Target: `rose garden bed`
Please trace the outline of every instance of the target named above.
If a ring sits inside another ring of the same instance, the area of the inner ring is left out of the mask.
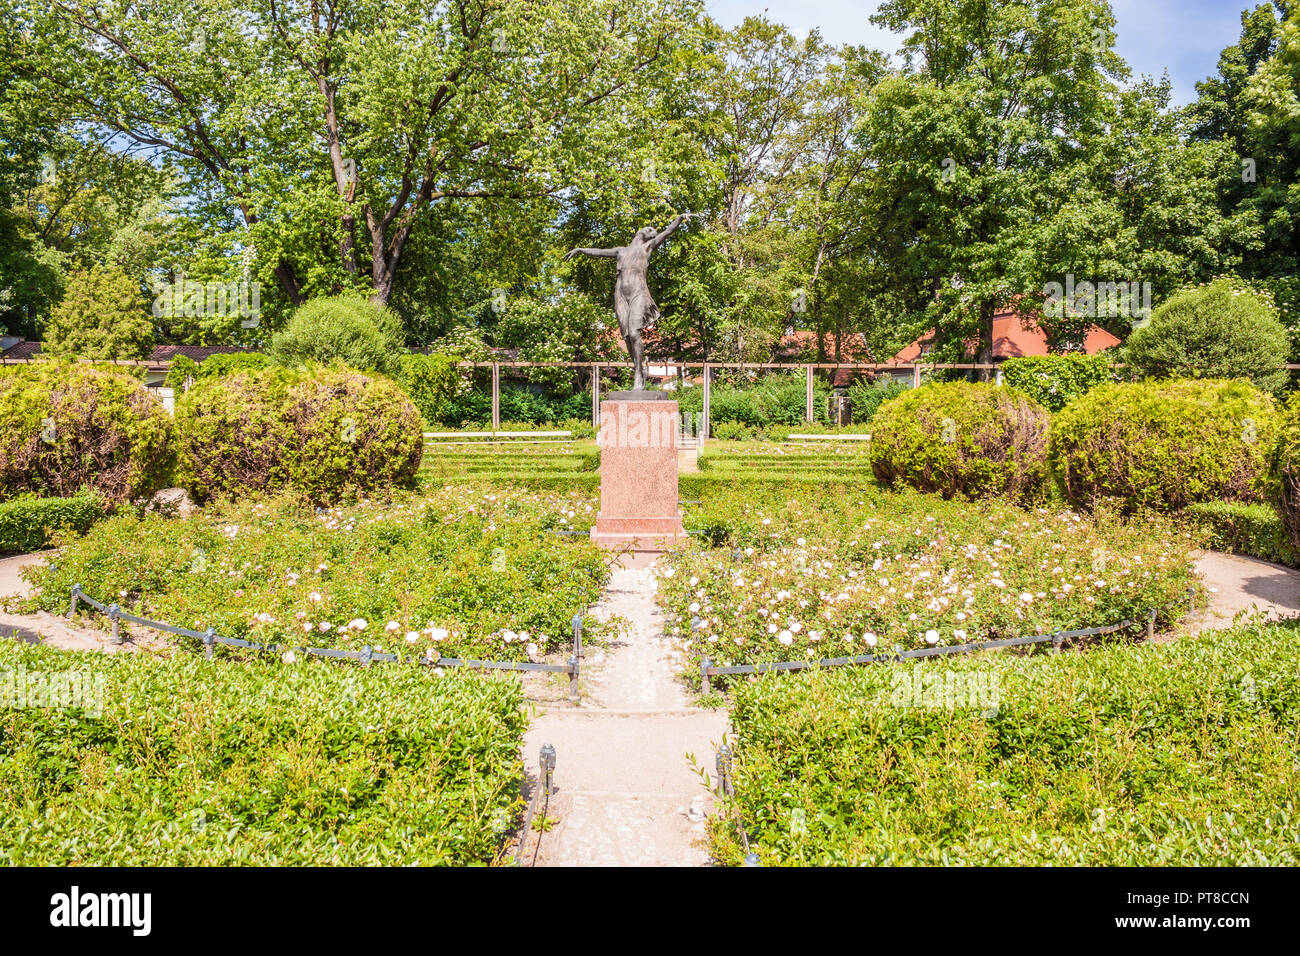
[[[460,486],[422,494],[316,509],[292,497],[210,505],[188,520],[125,514],[101,522],[89,534],[62,549],[47,567],[32,570],[32,580],[41,590],[35,601],[49,612],[66,611],[71,586],[78,583],[87,595],[144,617],[195,630],[213,629],[219,635],[280,644],[394,652],[516,661],[547,654],[571,641],[571,619],[597,601],[607,573],[604,555],[580,537],[555,534],[590,511],[590,500],[573,496],[514,494],[482,487]]]
[[[1158,516],[1126,519],[1102,511],[1089,517],[1059,507],[1027,510],[996,502],[953,502],[911,493],[883,493],[866,485],[757,485],[716,487],[686,523],[704,528],[707,546],[680,550],[666,563],[659,593],[675,632],[696,659],[706,656],[719,665],[868,654],[880,651],[945,645],[1098,626],[1146,616],[1151,608],[1159,608],[1158,627],[1180,619],[1191,604],[1193,583],[1189,536]]]

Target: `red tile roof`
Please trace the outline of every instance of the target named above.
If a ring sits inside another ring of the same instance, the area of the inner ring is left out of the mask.
[[[33,357],[40,352],[40,342],[20,341],[3,352],[3,357],[7,359],[25,359]]]
[[[169,364],[177,355],[183,355],[200,363],[212,355],[254,351],[253,349],[239,346],[201,346],[179,345],[161,345],[155,347],[146,360],[150,364],[163,365]],[[0,353],[0,358],[7,360],[23,360],[30,359],[41,353],[41,342],[22,340]]]
[[[1009,309],[995,314],[993,321],[993,361],[1014,357],[1049,355],[1046,335],[1032,318],[1022,317],[1015,311]],[[1092,355],[1121,344],[1117,337],[1100,327],[1091,326],[1085,337],[1084,352]],[[897,353],[891,360],[899,363],[915,361],[926,353],[933,342],[933,329]],[[966,342],[966,356],[973,359],[977,344],[971,339]]]

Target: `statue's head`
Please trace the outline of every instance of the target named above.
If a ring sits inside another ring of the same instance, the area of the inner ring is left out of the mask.
[[[652,226],[645,226],[640,229],[636,235],[643,242],[650,242],[657,236],[657,232]]]

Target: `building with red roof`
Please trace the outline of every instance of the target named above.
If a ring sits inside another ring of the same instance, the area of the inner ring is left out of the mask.
[[[1030,317],[1022,316],[1013,309],[1008,308],[996,313],[993,320],[993,362],[998,363],[1012,357],[1043,356],[1049,354],[1047,337],[1041,327]],[[930,330],[896,354],[890,361],[896,363],[924,362],[935,344],[935,331]],[[1095,325],[1089,328],[1083,343],[1083,352],[1093,355],[1121,344],[1120,338]],[[966,362],[974,362],[979,344],[972,338],[966,342]]]

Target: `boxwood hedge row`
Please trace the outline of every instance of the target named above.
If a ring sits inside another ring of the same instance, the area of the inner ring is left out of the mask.
[[[763,863],[894,865],[1295,865],[1300,862],[1300,767],[1295,758],[1300,709],[1300,624],[1290,623],[1206,634],[1196,639],[1027,657],[1006,655],[767,675],[736,688],[733,705],[736,798],[711,821],[714,853],[734,865],[744,857],[734,823],[737,814]]]
[[[471,864],[493,862],[513,828],[519,807],[520,741],[527,722],[518,680],[468,675],[436,676],[427,669],[384,665],[366,669],[317,661],[248,660],[236,665],[179,653],[167,658],[145,654],[84,655],[0,640],[0,832],[0,864],[26,866]]]

